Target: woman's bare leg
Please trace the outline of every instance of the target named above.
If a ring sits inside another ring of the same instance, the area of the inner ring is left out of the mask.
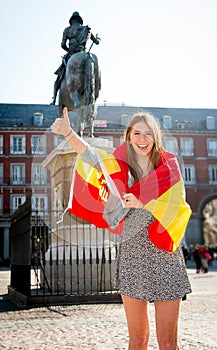
[[[148,302],[139,300],[122,295],[122,298],[125,311],[128,325],[129,337],[129,346],[128,350],[148,350],[148,344],[150,332],[149,320],[148,315]]]
[[[180,307],[181,299],[173,301],[154,301],[155,308],[156,330],[159,347],[160,350],[179,350],[178,341],[178,324]]]

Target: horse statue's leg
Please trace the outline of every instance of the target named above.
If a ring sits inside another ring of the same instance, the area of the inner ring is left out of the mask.
[[[94,118],[90,118],[89,123],[89,131],[88,136],[93,138],[94,136]]]
[[[91,105],[86,106],[85,111],[85,119],[87,120],[88,124],[88,137],[89,137],[93,138],[94,136],[94,128],[95,112],[95,108],[93,104],[89,104]]]
[[[94,125],[95,113],[94,109],[95,109],[94,105],[95,101],[95,82],[94,65],[94,61],[92,55],[88,53],[86,57],[85,67],[84,86],[84,103],[86,107],[85,118],[87,122],[88,126],[88,136],[90,137],[94,137]]]
[[[84,128],[84,113],[82,103],[80,96],[80,94],[78,90],[74,90],[69,92],[70,97],[73,102],[74,106],[74,110],[77,114],[77,120],[78,118],[77,127],[77,132],[79,136],[83,136]]]
[[[78,128],[78,135],[82,137],[83,136],[84,128],[84,108],[82,107],[76,110],[79,122],[78,125],[79,123]]]
[[[83,136],[84,129],[85,125],[85,119],[88,123],[88,137],[94,137],[93,133],[94,131],[94,120],[95,118],[94,105],[90,104],[92,105],[83,106],[82,99],[80,96],[79,92],[76,90],[70,92],[70,98],[73,100],[74,104],[74,110],[76,111],[78,118],[78,134],[79,136]]]

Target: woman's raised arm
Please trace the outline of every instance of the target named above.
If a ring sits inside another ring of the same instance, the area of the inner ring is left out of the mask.
[[[63,110],[63,118],[57,118],[54,122],[51,127],[51,131],[55,134],[63,135],[76,152],[80,154],[81,153],[85,152],[86,148],[86,142],[74,132],[70,125],[70,121],[69,121],[67,108],[65,107]]]

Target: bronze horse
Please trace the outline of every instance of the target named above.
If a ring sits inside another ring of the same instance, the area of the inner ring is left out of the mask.
[[[95,114],[95,102],[99,95],[99,92],[101,88],[101,78],[99,69],[97,56],[88,52],[79,52],[72,55],[69,59],[67,63],[65,75],[61,83],[59,93],[59,113],[61,117],[64,106],[67,107],[69,111],[76,111],[77,113],[76,125],[77,133],[82,137],[85,126],[85,122],[88,126],[88,137],[94,137],[93,133]]]

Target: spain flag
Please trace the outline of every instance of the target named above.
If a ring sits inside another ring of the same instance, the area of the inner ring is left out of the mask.
[[[112,191],[118,199],[122,201],[114,181],[121,177],[121,169],[117,161],[113,155],[101,150],[96,150],[98,159],[100,166],[91,165],[83,161],[80,155],[78,154],[72,178],[72,183],[68,207],[68,211],[100,228],[105,228],[114,233],[121,234],[122,221],[115,229],[111,229],[107,221],[103,217],[104,210],[111,192]]]
[[[97,164],[89,164],[83,161],[81,156],[79,155],[75,166],[71,189],[68,211],[79,217],[84,219],[98,227],[105,228],[114,233],[121,233],[122,228],[124,221],[124,217],[120,216],[114,227],[106,218],[105,213],[107,204],[112,196],[119,204],[122,203],[122,194],[128,192],[132,193],[144,204],[144,208],[154,215],[155,220],[148,228],[148,234],[151,241],[160,249],[172,252],[177,249],[184,234],[191,214],[191,210],[185,199],[185,190],[179,167],[175,156],[172,154],[162,149],[160,159],[157,168],[145,177],[130,187],[128,187],[128,173],[129,169],[126,156],[126,144],[124,143],[117,148],[113,155],[101,150],[94,149],[97,160]],[[114,203],[113,211],[115,216],[116,212],[116,208]]]

